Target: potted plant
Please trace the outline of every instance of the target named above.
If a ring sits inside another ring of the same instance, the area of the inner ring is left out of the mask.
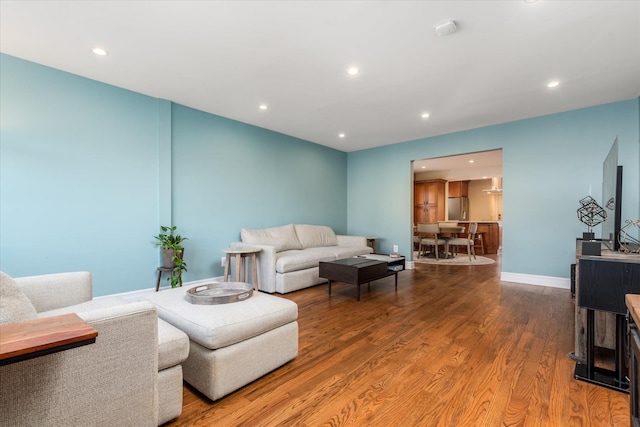
[[[157,241],[156,246],[160,247],[162,252],[163,268],[172,269],[172,273],[168,280],[170,280],[172,288],[181,285],[182,280],[181,275],[183,271],[187,271],[187,264],[183,261],[184,252],[183,241],[188,239],[176,233],[177,226],[167,227],[169,226],[161,226],[161,233],[154,237]]]

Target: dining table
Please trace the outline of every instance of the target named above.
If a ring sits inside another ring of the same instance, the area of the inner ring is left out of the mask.
[[[441,234],[450,234],[454,236],[455,238],[460,233],[464,233],[465,231],[465,227],[463,226],[452,226],[446,225],[444,226],[439,226],[440,235]]]

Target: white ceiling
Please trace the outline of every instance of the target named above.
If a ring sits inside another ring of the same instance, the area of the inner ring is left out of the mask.
[[[413,161],[413,169],[415,174],[420,174],[420,179],[434,178],[450,180],[471,180],[488,179],[502,177],[502,150],[487,151],[463,154],[459,155],[419,160]]]
[[[142,93],[328,146],[347,152],[638,97],[640,93],[640,1],[540,1],[531,5],[520,0],[488,1],[4,1],[0,1],[0,52]],[[454,19],[460,31],[445,37],[436,36],[434,26]],[[110,53],[100,58],[90,51],[98,45]],[[362,71],[356,76],[348,76],[346,69],[355,65]],[[546,83],[557,78],[561,86],[548,90]],[[259,103],[269,104],[266,112],[258,109]],[[423,111],[432,114],[427,120],[419,117]]]

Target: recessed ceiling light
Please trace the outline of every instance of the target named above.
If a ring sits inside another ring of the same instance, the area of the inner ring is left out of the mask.
[[[421,114],[422,119],[423,118],[428,118],[430,117],[430,113],[425,113],[427,112]]]
[[[108,55],[108,52],[102,48],[96,47],[97,48],[93,48],[92,51],[93,53],[100,56],[104,56]]]
[[[484,179],[485,179],[489,178],[486,176],[481,177]]]
[[[351,75],[357,75],[359,73],[359,69],[356,67],[350,67],[347,71],[348,74]]]
[[[421,166],[422,169],[426,169],[426,166]]]
[[[344,138],[345,137],[345,133],[341,133],[338,135],[340,138]]]
[[[539,1],[537,0],[524,0],[525,3],[530,4],[536,3]]]
[[[468,163],[471,163],[469,164],[476,162],[473,160],[469,160]]]
[[[560,82],[558,81],[552,81],[547,84],[548,89],[549,88],[555,88],[559,86]]]
[[[268,106],[265,104],[261,104],[260,106],[259,104],[259,109],[262,110],[267,110]]]

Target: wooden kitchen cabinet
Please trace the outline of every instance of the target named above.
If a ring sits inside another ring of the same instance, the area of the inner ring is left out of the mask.
[[[448,197],[468,197],[468,181],[450,181],[448,191]]]
[[[445,220],[445,180],[436,179],[436,180],[415,181],[414,186],[414,223],[434,223]]]

